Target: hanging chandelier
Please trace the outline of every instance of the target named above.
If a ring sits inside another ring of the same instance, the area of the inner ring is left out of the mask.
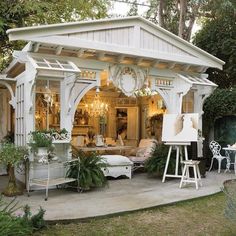
[[[159,94],[155,91],[153,91],[148,87],[144,87],[140,89],[135,91],[134,94],[136,97],[151,96]]]
[[[87,104],[86,102],[85,106],[85,110],[88,112],[89,116],[100,117],[104,117],[108,111],[108,104],[102,101],[98,93],[96,93],[92,103]]]
[[[136,97],[151,96],[159,94],[156,91],[152,90],[151,90],[148,79],[146,77],[144,84],[142,88],[135,91],[134,94]]]

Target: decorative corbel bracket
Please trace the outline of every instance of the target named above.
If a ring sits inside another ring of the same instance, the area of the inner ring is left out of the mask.
[[[67,95],[66,100],[67,102],[66,103],[68,104],[68,108],[67,113],[69,114],[71,112],[72,106],[72,100],[73,90],[75,86],[76,82],[78,78],[77,79],[76,74],[71,74],[65,77],[66,91],[67,91],[66,94]]]

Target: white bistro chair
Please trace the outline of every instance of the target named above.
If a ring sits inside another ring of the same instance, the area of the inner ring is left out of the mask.
[[[209,147],[213,155],[212,157],[211,164],[209,170],[210,171],[211,171],[213,164],[214,159],[218,160],[218,173],[220,173],[221,169],[221,163],[223,159],[227,159],[228,161],[229,157],[227,156],[222,156],[220,152],[221,151],[221,147],[220,144],[215,141],[211,141],[209,145]]]

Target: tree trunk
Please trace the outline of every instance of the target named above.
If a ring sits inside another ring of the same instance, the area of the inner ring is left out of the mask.
[[[182,38],[185,38],[185,31],[186,25],[185,27],[185,22],[187,11],[187,0],[180,0],[180,16],[179,23],[178,36]]]
[[[164,28],[164,13],[163,15],[164,7],[164,0],[160,0],[159,3],[158,17],[158,21],[159,25],[160,26]]]
[[[8,185],[4,191],[3,192],[4,195],[7,196],[11,197],[14,196],[23,194],[22,192],[18,187],[16,183],[15,173],[14,172],[14,166],[10,165],[9,164],[8,175],[9,173],[9,178]]]
[[[195,18],[193,15],[190,19],[188,28],[186,30],[186,34],[185,32],[184,38],[185,40],[190,41],[191,36],[192,32],[192,29],[195,22]]]

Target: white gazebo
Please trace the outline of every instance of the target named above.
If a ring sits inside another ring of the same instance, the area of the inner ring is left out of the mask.
[[[199,126],[201,131],[202,123],[202,108],[204,101],[213,91],[218,86],[208,80],[205,72],[207,68],[215,68],[222,69],[224,62],[162,28],[140,17],[120,18],[58,24],[12,29],[7,31],[10,41],[21,40],[29,43],[20,51],[14,51],[13,60],[0,77],[0,97],[8,88],[9,92],[0,108],[6,111],[8,109],[7,101],[15,112],[0,113],[0,118],[6,128],[14,127],[16,145],[25,145],[28,141],[28,134],[35,129],[64,128],[73,136],[84,134],[92,127],[96,133],[101,133],[101,123],[105,124],[104,136],[116,138],[118,129],[126,122],[127,133],[126,138],[129,143],[136,143],[142,138],[148,137],[150,125],[146,124],[149,117],[163,113],[164,107],[167,113],[175,113],[190,112],[199,113]],[[100,98],[108,104],[108,110],[105,121],[101,122],[98,117],[86,117],[85,112],[87,105],[93,102],[96,91],[100,91]],[[48,97],[50,101],[50,107],[45,107],[44,101]],[[14,113],[14,119],[6,119],[5,115],[9,115]],[[126,117],[128,121],[117,122],[122,117]],[[135,94],[148,95],[136,97]]]

